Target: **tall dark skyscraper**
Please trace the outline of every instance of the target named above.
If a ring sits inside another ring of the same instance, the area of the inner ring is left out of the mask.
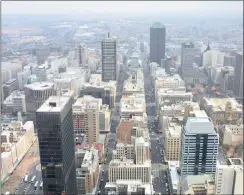
[[[236,63],[234,69],[235,67],[234,72],[234,82],[233,91],[235,96],[238,97],[243,98],[243,54],[239,53],[237,53],[236,56]]]
[[[76,179],[75,158],[73,133],[72,114],[72,101],[70,97],[66,97],[51,96],[43,104],[36,112],[36,119],[38,134],[40,154],[40,160],[42,168],[43,188],[44,195],[60,195],[64,190],[68,194],[76,194]]]
[[[108,37],[103,40],[102,43],[101,47],[102,51],[102,80],[104,81],[115,80],[116,82],[117,76],[117,67],[116,48],[116,40],[115,40],[109,36],[111,35],[108,34]]]
[[[195,48],[194,44],[190,42],[191,43],[182,43],[181,52],[181,60],[180,75],[184,78],[188,73],[192,71],[193,67],[194,57]]]
[[[166,30],[164,26],[159,22],[153,24],[150,29],[150,62],[155,62],[159,64],[160,66],[161,62],[161,59],[164,59],[165,57],[165,48],[166,34]]]

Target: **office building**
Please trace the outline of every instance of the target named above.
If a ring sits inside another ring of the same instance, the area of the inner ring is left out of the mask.
[[[79,66],[85,66],[88,62],[88,49],[86,45],[85,44],[81,44],[76,48],[75,53],[75,58],[79,60],[78,61]]]
[[[101,99],[97,99],[90,96],[85,96],[82,98],[78,98],[74,105],[73,106],[73,112],[72,110],[73,120],[74,138],[79,137],[81,136],[79,135],[85,134],[87,139],[87,144],[88,144],[90,148],[93,144],[98,143],[99,139],[100,124],[99,123],[99,115],[100,109],[102,105],[102,101]]]
[[[166,30],[165,26],[164,26],[159,22],[157,22],[152,25],[150,29],[150,62],[154,62],[158,64],[161,64],[161,60],[164,59],[165,59],[165,50],[166,34]]]
[[[18,73],[17,78],[18,76],[18,80],[19,90],[23,90],[24,86],[25,85],[26,85],[28,81],[28,78],[31,74],[31,67],[29,66],[25,66],[22,71]]]
[[[142,137],[139,137],[135,139],[135,163],[138,165],[142,165],[150,159],[150,155],[149,144],[148,140],[146,140],[146,139]]]
[[[122,160],[124,158],[134,160],[135,154],[135,146],[132,144],[122,143],[118,143],[116,144],[116,148],[117,149],[113,150],[113,154],[112,158],[115,159]]]
[[[80,96],[82,97],[85,95],[90,95],[96,98],[100,98],[102,99],[102,103],[108,105],[110,109],[114,107],[116,95],[116,81],[103,82],[101,76],[101,74],[92,74],[90,78],[89,82],[84,83],[83,87],[80,90]]]
[[[181,120],[178,118],[176,118],[166,117],[164,124],[164,132],[165,154],[165,161],[178,161],[180,160],[181,142],[181,129],[183,122],[182,117]]]
[[[226,66],[221,68],[220,79],[220,86],[221,90],[227,93],[229,92],[233,92],[234,80],[234,67],[230,66]]]
[[[236,63],[234,73],[234,84],[233,89],[234,95],[238,98],[243,98],[243,54],[239,53],[237,53],[236,56]]]
[[[26,113],[26,108],[25,95],[23,91],[13,91],[10,96],[7,97],[3,102],[3,112],[8,113],[16,113],[20,112],[22,113]]]
[[[117,79],[117,61],[116,54],[117,56],[116,47],[116,40],[110,37],[109,33],[108,32],[108,37],[103,40],[102,43],[101,50],[102,48],[102,80],[104,81],[108,81],[112,80],[116,81]]]
[[[119,160],[115,159],[111,160],[109,166],[109,182],[114,183],[119,180],[141,180],[143,184],[144,183],[150,183],[151,181],[151,163],[152,162],[148,161],[143,164],[134,164],[134,162],[135,161],[124,158],[123,160]]]
[[[12,79],[8,81],[3,84],[3,91],[4,99],[6,99],[13,91],[18,89],[18,80],[16,79]]]
[[[47,81],[47,71],[45,65],[39,65],[37,69],[36,70],[36,75],[39,81],[39,82],[43,82]]]
[[[224,66],[228,66],[235,67],[236,63],[236,57],[233,55],[228,54],[224,55],[224,60],[223,64]]]
[[[76,169],[77,185],[77,189],[78,195],[91,194],[95,194],[95,188],[97,184],[99,177],[99,159],[98,152],[96,149],[92,148],[89,150],[87,150],[84,156],[83,161],[79,168]]]
[[[35,113],[36,111],[50,96],[55,95],[56,91],[55,93],[54,85],[53,83],[45,82],[39,83],[41,82],[34,82],[36,83],[29,84],[24,86],[25,98],[26,104],[26,108],[28,120],[32,120],[35,124]]]
[[[215,67],[217,65],[223,65],[224,63],[224,53],[217,50],[210,50],[206,51],[203,55],[203,66],[205,70],[209,73],[209,67],[211,70],[211,67]]]
[[[75,155],[75,150],[74,137],[72,121],[72,105],[71,98],[67,97],[51,96],[41,106],[36,112],[36,126],[38,131],[38,135],[40,156],[40,161],[42,169],[43,191],[44,194],[61,194],[63,190],[68,194],[76,194],[76,178]]]
[[[21,61],[18,59],[13,59],[15,60],[7,61],[2,61],[1,66],[2,69],[1,70],[2,72],[1,73],[2,83],[4,83],[12,79],[16,79],[17,78],[17,74],[22,70]]]
[[[37,64],[39,65],[44,64],[46,60],[50,54],[50,50],[48,45],[42,45],[38,47],[36,51]]]
[[[167,57],[161,60],[161,64],[160,64],[162,68],[164,68],[167,74],[170,74],[171,73],[170,70],[171,69],[173,64],[172,60],[170,56],[165,56]]]
[[[215,177],[216,185],[216,190],[215,194],[243,194],[243,163],[242,159],[238,159],[234,158],[233,159],[229,159],[230,163],[230,165],[218,165],[217,168]]]
[[[210,174],[214,174],[216,171],[216,165],[219,143],[219,136],[216,128],[210,118],[202,117],[188,117],[186,124],[182,127],[181,159],[180,157],[181,176],[194,175],[205,174],[203,173]]]
[[[182,43],[181,50],[181,62],[180,73],[183,78],[184,78],[187,73],[191,72],[191,71],[193,68],[193,63],[194,57],[195,47],[193,43]]]

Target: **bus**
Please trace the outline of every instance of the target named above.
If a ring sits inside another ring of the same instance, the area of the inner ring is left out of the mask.
[[[34,186],[34,189],[37,190],[38,183],[39,183],[37,180]]]
[[[36,176],[33,176],[31,179],[31,183],[33,184],[36,178]]]
[[[39,188],[42,189],[43,185],[43,182],[41,180]]]
[[[29,181],[28,180],[28,175],[26,175],[24,179],[25,182]]]

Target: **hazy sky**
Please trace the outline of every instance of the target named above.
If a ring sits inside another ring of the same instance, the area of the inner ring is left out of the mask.
[[[105,12],[107,13],[110,12],[116,13],[117,12],[141,14],[148,13],[167,13],[171,14],[184,13],[182,12],[189,13],[207,14],[232,13],[237,13],[238,14],[243,13],[243,1],[187,1],[186,2],[180,1],[179,2],[175,1],[140,1],[117,1],[113,2],[109,1],[103,1],[98,2],[94,1],[76,1],[72,2],[68,1],[59,1],[49,1],[51,2],[43,1],[34,2],[29,1],[17,2],[11,1],[7,2],[2,0],[2,14],[35,14],[39,15],[52,14],[80,14],[88,12],[100,13]]]

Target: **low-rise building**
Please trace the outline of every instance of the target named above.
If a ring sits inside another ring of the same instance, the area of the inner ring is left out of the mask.
[[[237,123],[241,117],[242,119],[243,113],[242,115],[243,110],[243,106],[237,102],[235,98],[208,98],[204,97],[201,103],[208,116],[212,119],[215,125],[226,124],[237,124]]]
[[[191,194],[198,195],[196,194],[209,195],[214,195],[215,193],[215,183],[213,178],[209,175],[188,175],[190,176],[186,176],[186,177],[182,182],[181,190],[182,189],[181,194],[186,195]]]
[[[222,131],[223,139],[223,145],[233,146],[237,146],[239,144],[243,143],[243,124],[238,124],[240,125],[225,125],[222,130],[220,127],[220,131]]]
[[[143,116],[144,113],[146,113],[146,109],[145,98],[144,94],[136,94],[138,93],[128,96],[122,96],[120,103],[121,107],[121,118],[123,118],[128,119],[133,117],[131,116]]]
[[[141,180],[117,180],[117,181],[113,183],[111,182],[107,182],[105,186],[106,193],[109,195],[116,194],[126,194],[130,195],[141,194],[146,194],[144,195],[150,194],[154,194],[154,192],[152,184],[148,183],[142,183]]]
[[[7,178],[15,169],[19,163],[23,158],[26,154],[33,143],[35,141],[36,137],[34,133],[34,125],[32,121],[28,121],[23,125],[22,126],[22,122],[15,122],[17,121],[10,123],[1,133],[1,161],[2,165],[1,170],[1,182],[4,182]]]

